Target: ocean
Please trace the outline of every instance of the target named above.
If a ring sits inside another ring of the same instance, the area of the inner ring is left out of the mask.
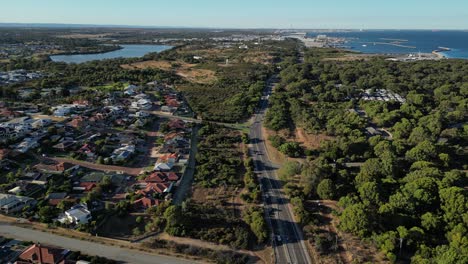
[[[468,30],[462,31],[454,31],[442,30],[438,31],[424,30],[364,30],[362,31],[334,32],[325,33],[321,32],[308,32],[307,37],[314,37],[318,35],[326,35],[330,37],[346,38],[347,42],[343,46],[348,49],[365,53],[395,54],[424,53],[429,53],[442,47],[449,48],[450,51],[439,52],[448,58],[459,58],[468,59]],[[391,42],[398,45],[389,45]]]

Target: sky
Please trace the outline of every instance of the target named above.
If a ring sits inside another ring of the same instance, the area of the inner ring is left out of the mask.
[[[468,0],[303,0],[0,0],[0,23],[49,23],[72,24],[115,25],[190,27],[231,28],[265,28],[350,29],[468,29]]]

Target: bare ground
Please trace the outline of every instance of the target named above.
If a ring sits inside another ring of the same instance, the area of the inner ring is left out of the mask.
[[[172,70],[176,72],[176,74],[190,81],[197,83],[210,83],[216,80],[215,72],[211,70],[204,69],[200,69],[196,68],[196,64],[190,64],[180,61],[175,62],[163,61],[156,61],[146,61],[129,64],[121,65],[122,68],[127,69],[140,69],[155,68],[170,71]]]

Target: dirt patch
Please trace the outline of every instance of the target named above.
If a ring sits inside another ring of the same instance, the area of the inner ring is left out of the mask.
[[[199,83],[213,83],[216,79],[215,72],[211,70],[205,69],[200,69],[196,68],[197,64],[190,64],[180,61],[175,62],[163,61],[153,61],[146,61],[129,64],[121,65],[122,68],[134,70],[135,69],[142,69],[155,68],[167,71],[174,71],[178,75],[192,82]]]
[[[390,263],[385,260],[385,256],[381,253],[373,246],[367,242],[365,242],[350,234],[339,231],[337,227],[339,223],[339,220],[337,216],[333,214],[333,211],[342,211],[338,206],[336,201],[328,200],[320,200],[321,206],[319,210],[319,214],[323,224],[316,228],[323,231],[329,232],[338,236],[337,242],[339,250],[325,255],[319,255],[315,250],[316,259],[320,259],[319,263],[329,264],[334,263],[343,263],[347,264],[356,263],[363,263],[367,262],[372,263]]]
[[[271,143],[268,139],[271,136],[277,135],[277,133],[275,132],[262,127],[262,132],[265,136],[265,141],[266,147],[268,154],[269,159],[274,163],[277,164],[283,164],[286,160],[287,162],[288,158],[274,147],[273,147]]]
[[[325,141],[330,140],[333,138],[331,137],[326,135],[322,133],[323,134],[310,134],[306,132],[303,128],[296,128],[293,140],[300,143],[302,145],[308,149],[314,150],[319,148],[322,142]]]

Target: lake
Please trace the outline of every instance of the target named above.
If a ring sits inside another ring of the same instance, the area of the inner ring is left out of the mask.
[[[172,46],[160,45],[135,45],[120,45],[122,49],[114,51],[104,53],[90,54],[84,54],[62,55],[56,55],[50,56],[51,60],[55,62],[78,63],[82,63],[95,60],[99,60],[121,58],[130,58],[141,57],[149,53],[157,52],[161,52],[172,48]]]
[[[348,42],[344,44],[347,48],[364,53],[402,54],[415,53],[421,52],[424,53],[430,53],[440,47],[446,47],[451,49],[440,53],[449,58],[461,58],[468,59],[468,31],[442,30],[438,31],[424,30],[365,30],[363,31],[337,32],[324,33],[312,32],[308,33],[309,38],[321,34],[325,34],[331,37],[345,38]],[[388,45],[393,42],[400,45]]]

